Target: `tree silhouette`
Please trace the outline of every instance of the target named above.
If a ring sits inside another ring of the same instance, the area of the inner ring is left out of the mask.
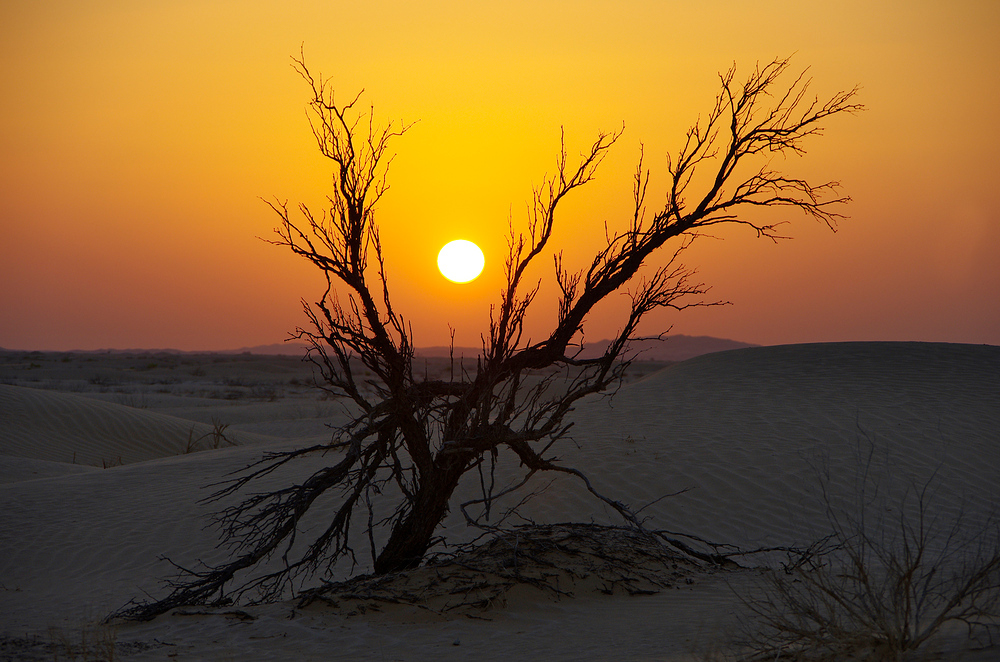
[[[358,110],[360,95],[340,104],[326,79],[312,75],[302,58],[292,60],[310,89],[309,120],[321,153],[333,162],[334,184],[327,209],[318,215],[302,204],[295,215],[284,202],[269,203],[281,220],[273,242],[312,262],[326,278],[326,288],[315,303],[303,303],[309,324],[294,334],[309,343],[308,357],[322,374],[322,389],[355,405],[358,414],[325,444],[269,454],[217,489],[214,499],[242,494],[250,483],[304,456],[324,453],[333,460],[301,483],[247,496],[217,514],[225,540],[235,551],[229,562],[186,573],[165,599],[123,610],[122,615],[146,619],[181,604],[220,603],[253,591],[258,601],[279,597],[290,579],[325,570],[363,544],[370,546],[376,575],[418,566],[431,544],[462,476],[473,469],[492,473],[500,453],[511,453],[523,468],[523,480],[501,489],[484,479],[480,504],[486,506],[542,471],[571,474],[634,527],[640,523],[624,504],[598,493],[584,474],[555,460],[550,451],[570,427],[566,417],[580,397],[604,391],[620,380],[630,359],[629,346],[643,317],[655,309],[705,305],[700,296],[707,290],[679,260],[699,231],[717,224],[743,224],[763,237],[777,238],[776,224],[762,224],[744,214],[749,208],[793,207],[833,228],[840,215],[835,210],[850,198],[839,195],[836,181],[817,185],[773,171],[768,156],[803,152],[803,139],[821,133],[824,119],[859,110],[856,88],[823,100],[810,94],[805,72],[782,84],[790,63],[784,58],[756,68],[739,84],[735,66],[720,76],[721,89],[710,112],[691,126],[679,151],[667,161],[669,180],[665,206],[650,214],[645,204],[649,175],[640,156],[634,177],[634,201],[629,218],[609,228],[607,241],[584,270],[571,272],[549,244],[561,200],[589,182],[621,132],[601,133],[578,160],[570,160],[563,140],[555,172],[535,190],[525,233],[511,232],[503,287],[474,369],[445,380],[421,378],[414,371],[414,343],[406,320],[393,304],[374,207],[387,190],[390,143],[411,127],[397,123],[377,126],[371,110]],[[554,259],[554,278],[560,290],[556,323],[545,339],[525,342],[524,320],[538,293],[538,284],[525,284],[526,268],[537,259]],[[625,287],[632,303],[618,333],[601,357],[581,358],[579,338],[596,304]],[[320,496],[330,493],[340,498],[325,527],[306,544],[297,541],[301,521]],[[284,561],[278,570],[246,572],[281,551]],[[392,513],[378,520],[371,515],[373,502],[389,503]],[[692,185],[695,172],[710,174],[703,191]],[[352,528],[352,517],[367,510],[366,525]],[[663,259],[653,255],[667,246]]]

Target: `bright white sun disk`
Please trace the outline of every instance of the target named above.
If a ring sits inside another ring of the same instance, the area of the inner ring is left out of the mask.
[[[465,283],[475,279],[482,272],[485,262],[484,255],[480,248],[472,242],[465,240],[455,240],[445,245],[439,252],[437,261],[439,269],[446,278],[457,283]]]

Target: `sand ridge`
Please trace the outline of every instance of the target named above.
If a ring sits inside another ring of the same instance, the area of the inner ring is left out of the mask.
[[[0,455],[103,467],[126,464],[183,454],[194,441],[205,439],[194,448],[203,448],[210,442],[211,426],[157,413],[70,394],[0,384],[0,418],[4,423],[0,430]],[[267,439],[252,434],[231,434],[233,443],[259,443]]]

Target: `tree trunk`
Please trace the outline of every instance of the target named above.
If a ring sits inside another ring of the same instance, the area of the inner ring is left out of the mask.
[[[445,466],[435,466],[435,470],[422,482],[409,513],[395,525],[385,546],[376,559],[373,572],[378,575],[414,568],[419,565],[430,544],[435,529],[448,512],[448,506],[451,496],[466,468],[466,457],[451,456]]]

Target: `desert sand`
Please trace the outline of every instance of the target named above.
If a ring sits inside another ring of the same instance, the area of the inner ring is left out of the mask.
[[[389,604],[297,608],[294,600],[264,606],[178,610],[147,623],[99,623],[132,598],[163,597],[162,579],[173,575],[163,556],[188,566],[225,559],[209,521],[213,507],[199,502],[209,485],[273,449],[313,443],[329,436],[327,425],[345,421],[348,413],[309,386],[310,370],[294,357],[143,354],[32,354],[3,352],[0,361],[0,659],[68,659],[68,651],[114,646],[116,660],[418,660],[422,659],[697,660],[726,649],[728,638],[749,615],[738,596],[752,593],[760,574],[756,570],[694,572],[653,595],[606,594],[584,587],[561,599],[536,591],[515,589],[484,612],[451,614]],[[642,510],[647,525],[741,547],[804,546],[828,533],[827,504],[851,504],[861,469],[869,466],[889,495],[929,483],[929,513],[940,522],[982,521],[1000,504],[1000,347],[926,343],[834,343],[747,348],[705,355],[674,364],[638,363],[628,382],[611,397],[591,397],[573,412],[572,438],[560,441],[559,458],[589,475],[598,490]],[[547,486],[520,508],[521,516],[540,523],[622,523],[572,477],[540,477],[533,487]],[[960,639],[936,643],[945,659],[1000,660],[1000,646],[968,652]],[[472,537],[459,512],[451,512],[441,531],[453,541]],[[274,481],[305,477],[325,460],[317,457]],[[747,566],[778,563],[773,553],[741,560]],[[472,479],[459,489],[459,500],[476,496]],[[220,428],[235,445],[212,436]],[[425,367],[430,373],[442,367],[430,359]]]

